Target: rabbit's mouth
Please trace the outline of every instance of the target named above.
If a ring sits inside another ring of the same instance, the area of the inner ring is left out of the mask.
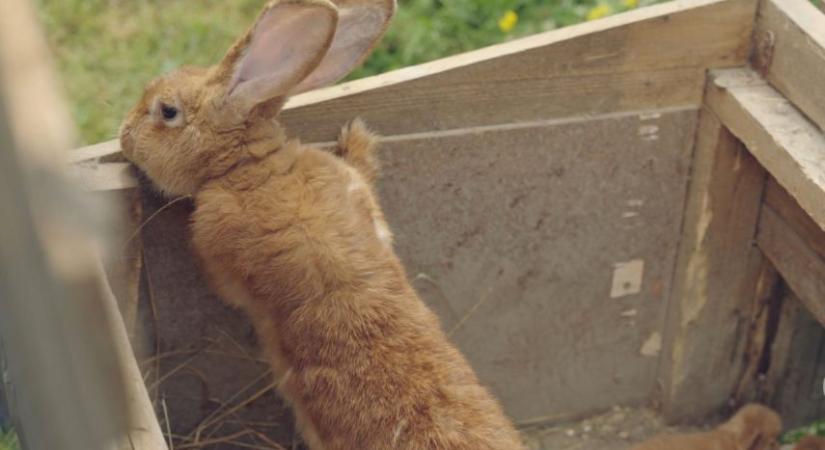
[[[121,128],[120,137],[120,141],[121,151],[124,157],[132,162],[133,149],[135,144],[134,139],[131,132],[133,128],[125,126]]]

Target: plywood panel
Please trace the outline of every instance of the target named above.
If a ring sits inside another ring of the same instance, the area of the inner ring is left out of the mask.
[[[143,259],[140,313],[147,340],[141,344],[147,354],[141,361],[150,394],[158,404],[165,404],[173,433],[184,438],[176,440],[177,445],[192,444],[208,438],[225,436],[251,429],[269,436],[288,448],[291,443],[293,420],[288,410],[268,386],[272,385],[267,364],[259,359],[254,331],[243,315],[225,305],[207,288],[192,256],[188,242],[188,227],[191,204],[186,201],[173,202],[147,193],[144,197]],[[249,435],[236,440],[250,444]],[[244,404],[250,397],[255,400]]]
[[[653,387],[658,352],[659,322],[666,300],[680,224],[680,205],[683,199],[695,111],[679,111],[625,116],[523,129],[492,131],[440,138],[420,138],[387,143],[382,151],[385,169],[379,192],[396,235],[398,250],[417,289],[442,318],[444,324],[483,378],[501,398],[510,414],[519,422],[578,414],[619,404],[644,402]]]

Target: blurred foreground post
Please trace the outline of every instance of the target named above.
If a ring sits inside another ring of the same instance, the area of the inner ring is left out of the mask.
[[[122,322],[101,270],[98,249],[104,248],[113,225],[109,206],[82,193],[65,178],[64,156],[73,143],[72,127],[55,88],[46,46],[37,26],[32,6],[25,0],[3,0],[0,4],[0,212],[0,355],[4,389],[21,442],[26,450],[109,450],[113,449],[156,450],[165,448],[125,333]]]

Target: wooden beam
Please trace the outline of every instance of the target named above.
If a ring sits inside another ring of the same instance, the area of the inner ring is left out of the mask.
[[[163,441],[149,442],[146,438],[159,428],[148,428],[154,419],[148,400],[138,383],[143,383],[131,350],[123,341],[122,323],[99,270],[96,248],[110,237],[112,223],[107,202],[91,200],[65,178],[65,152],[72,146],[74,128],[62,101],[49,62],[48,48],[36,20],[35,8],[27,0],[3,0],[0,4],[0,204],[4,217],[0,222],[0,356],[4,361],[2,383],[12,386],[7,391],[22,447],[31,450],[75,449],[128,450],[164,449]]]
[[[766,197],[766,205],[761,214],[759,233],[757,239],[758,245],[775,266],[786,282],[816,319],[825,325],[825,231],[816,226],[798,204],[776,182],[770,182]]]
[[[774,178],[770,178],[767,184],[765,194],[765,204],[776,212],[778,216],[792,228],[795,233],[801,237],[809,248],[819,255],[819,257],[825,259],[825,232],[798,203]]]
[[[296,97],[282,116],[290,132],[308,141],[331,141],[341,124],[361,115],[383,135],[441,130],[498,123],[699,104],[706,68],[742,66],[748,56],[756,4],[750,0],[683,0],[663,4],[600,20],[545,33],[405,69],[389,74],[357,81]]]
[[[787,283],[818,321],[825,325],[825,262],[809,247],[805,243],[803,239],[792,230],[788,224],[783,221],[773,209],[765,207],[760,222],[760,231],[758,237],[758,243],[760,247],[777,268]]]
[[[730,397],[733,407],[756,401],[765,401],[772,386],[767,385],[768,377],[777,375],[771,369],[781,369],[781,357],[774,354],[774,346],[782,317],[783,297],[781,278],[776,270],[767,258],[762,258],[762,264],[756,286],[752,303],[749,308],[751,315],[746,322],[747,326],[739,328],[745,343],[741,354],[734,354],[733,357],[741,357],[743,366],[735,388]],[[778,362],[777,367],[773,366],[774,361]]]
[[[822,129],[825,129],[825,63],[825,18],[809,0],[762,0],[757,20],[757,36],[765,45],[765,53],[755,61],[769,82]]]
[[[731,69],[712,72],[705,100],[710,108],[733,134],[742,141],[756,158],[779,183],[799,202],[802,207],[821,227],[825,228],[825,135],[803,115],[780,93],[770,86],[754,72],[747,69]]]
[[[120,142],[116,139],[73,150],[69,153],[69,163],[78,163],[96,159],[115,154],[120,152]]]
[[[107,191],[133,188],[137,186],[137,180],[135,177],[130,163],[100,163],[93,161],[87,161],[71,167],[71,172],[79,182],[82,187],[88,191]]]
[[[107,324],[109,328],[108,333],[111,337],[115,346],[121,350],[117,354],[119,364],[124,370],[124,388],[127,400],[125,405],[129,422],[126,436],[120,438],[116,450],[169,450],[153,407],[150,400],[144,378],[136,360],[130,340],[128,328],[119,309],[118,300],[114,294],[101,258],[97,259],[97,272],[103,294],[103,308],[111,319]]]
[[[750,318],[750,306],[755,296],[763,257],[753,245],[766,174],[758,163],[709,109],[703,109],[701,113],[679,253],[665,326],[664,350],[660,363],[662,406],[665,415],[670,421],[698,420],[724,406],[736,387],[744,362],[741,356],[745,343],[741,340]]]

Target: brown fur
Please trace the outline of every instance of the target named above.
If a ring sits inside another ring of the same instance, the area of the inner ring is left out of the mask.
[[[247,35],[230,51],[222,64],[209,69],[186,68],[154,81],[124,123],[121,139],[124,155],[141,168],[159,189],[175,195],[192,195],[197,205],[191,221],[192,245],[212,286],[226,301],[243,309],[252,321],[279,382],[279,390],[293,406],[304,437],[311,450],[515,450],[524,449],[516,431],[457,349],[450,344],[438,321],[414,291],[392,247],[391,238],[371,185],[377,172],[374,156],[375,139],[358,120],[343,130],[337,155],[290,141],[270,115],[283,104],[283,98],[262,99],[261,106],[244,115],[225,100],[232,67],[251,38]],[[158,102],[178,105],[184,118],[181,124],[166,125],[153,109]]]
[[[668,434],[656,436],[650,440],[636,446],[631,450],[772,450],[778,448],[778,439],[782,426],[780,417],[769,408],[755,404],[749,404],[740,409],[733,417],[712,431],[688,434]]]
[[[825,438],[813,436],[806,436],[799,441],[794,448],[794,450],[825,450]]]

